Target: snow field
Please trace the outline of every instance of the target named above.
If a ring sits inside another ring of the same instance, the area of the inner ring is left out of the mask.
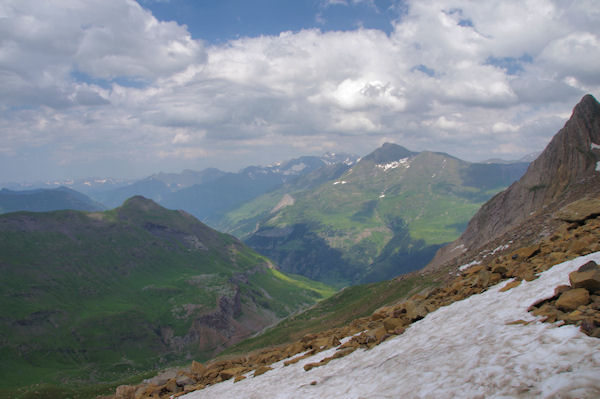
[[[556,265],[531,282],[524,281],[518,286],[505,292],[498,291],[507,283],[502,282],[487,291],[439,309],[409,327],[404,334],[390,339],[370,350],[358,350],[347,356],[306,372],[303,368],[304,364],[318,361],[333,354],[335,349],[328,350],[284,368],[283,361],[271,365],[274,369],[256,378],[249,376],[236,384],[231,380],[182,396],[186,399],[220,398],[437,398],[600,398],[600,340],[585,335],[574,326],[543,323],[527,311],[528,307],[538,301],[552,296],[557,285],[568,284],[568,274],[590,260],[600,263],[599,252]],[[506,324],[518,320],[525,320],[531,324]]]

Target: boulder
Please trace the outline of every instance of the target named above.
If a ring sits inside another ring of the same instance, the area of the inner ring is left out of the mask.
[[[520,285],[522,280],[518,279],[519,280],[515,280],[511,281],[504,285],[505,286],[500,289],[500,292],[505,292]]]
[[[600,214],[600,199],[587,197],[574,202],[573,202],[562,208],[555,214],[555,217],[563,221],[580,223],[593,216]]]
[[[177,382],[175,378],[172,378],[166,383],[165,388],[168,391],[174,393],[176,393],[182,390],[182,388],[181,387],[177,385]]]
[[[496,265],[492,268],[492,272],[495,273],[497,273],[503,276],[506,275],[506,274],[508,271],[507,267],[503,264],[498,264],[500,265]]]
[[[569,250],[578,255],[582,255],[588,253],[589,251],[589,247],[588,243],[582,240],[576,240],[569,243]]]
[[[569,279],[572,287],[575,288],[584,288],[590,292],[590,293],[594,293],[600,291],[600,268],[594,263],[590,267],[588,263],[580,268],[578,271],[571,272],[569,275]]]
[[[535,255],[540,252],[540,244],[530,246],[521,248],[517,250],[512,253],[512,259],[525,260],[529,259]]]
[[[191,385],[195,383],[195,382],[193,379],[186,375],[181,375],[176,378],[176,381],[177,385],[182,386]]]
[[[389,317],[383,320],[383,325],[386,331],[389,333],[396,331],[399,328],[403,327],[406,323],[401,319],[399,318]]]
[[[134,397],[137,387],[135,386],[125,385],[121,385],[116,388],[115,399],[134,399]]]
[[[573,287],[566,285],[560,285],[556,287],[555,288],[554,293],[554,297],[558,297],[559,296],[563,293],[571,289]]]
[[[224,380],[228,380],[235,376],[242,374],[248,370],[247,368],[242,366],[237,366],[239,367],[233,367],[222,370],[219,374],[220,377]]]
[[[262,366],[258,368],[255,371],[253,376],[256,377],[261,375],[269,371],[270,370],[272,370],[272,368],[267,366]]]
[[[579,306],[588,304],[590,300],[590,296],[588,291],[583,288],[576,288],[565,292],[561,294],[556,303],[556,306],[561,310],[565,312],[571,312],[577,309]]]
[[[191,368],[191,373],[192,373],[197,376],[201,376],[207,371],[206,367],[201,363],[193,360]]]
[[[144,380],[144,382],[150,385],[154,385],[159,386],[165,385],[170,379],[175,378],[177,374],[176,370],[169,370],[163,372],[152,378]]]

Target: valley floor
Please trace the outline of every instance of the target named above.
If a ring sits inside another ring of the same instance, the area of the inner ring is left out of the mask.
[[[520,285],[505,292],[499,292],[505,281],[483,292],[434,311],[421,320],[412,324],[404,334],[392,338],[369,350],[357,350],[348,356],[333,360],[326,365],[305,371],[303,366],[333,355],[337,349],[327,350],[285,367],[282,361],[271,365],[274,369],[260,376],[247,378],[236,383],[230,380],[181,396],[186,399],[225,398],[407,398],[596,398],[600,397],[600,339],[587,336],[575,326],[544,323],[527,311],[530,305],[554,295],[555,286],[569,283],[568,274],[590,260],[600,263],[600,251],[556,265],[531,282],[523,281]]]

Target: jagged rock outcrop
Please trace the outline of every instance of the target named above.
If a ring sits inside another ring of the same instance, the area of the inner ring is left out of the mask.
[[[435,257],[426,268],[433,269],[455,258],[468,250],[476,250],[485,244],[520,225],[529,218],[552,212],[558,207],[589,194],[591,198],[598,197],[600,184],[600,105],[592,95],[586,95],[575,107],[571,117],[560,131],[556,134],[543,152],[530,166],[522,178],[484,204],[472,219],[462,236],[454,242],[439,250]]]

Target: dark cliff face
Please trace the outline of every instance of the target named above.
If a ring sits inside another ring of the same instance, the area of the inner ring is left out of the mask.
[[[586,95],[575,107],[571,117],[560,131],[556,134],[543,152],[530,166],[522,178],[484,204],[472,219],[462,236],[456,241],[441,249],[428,267],[436,267],[454,258],[467,249],[472,250],[479,248],[489,241],[518,226],[530,217],[542,214],[556,203],[563,202],[576,195],[575,201],[587,193],[597,189],[600,178],[598,167],[600,160],[600,105],[592,95]]]

